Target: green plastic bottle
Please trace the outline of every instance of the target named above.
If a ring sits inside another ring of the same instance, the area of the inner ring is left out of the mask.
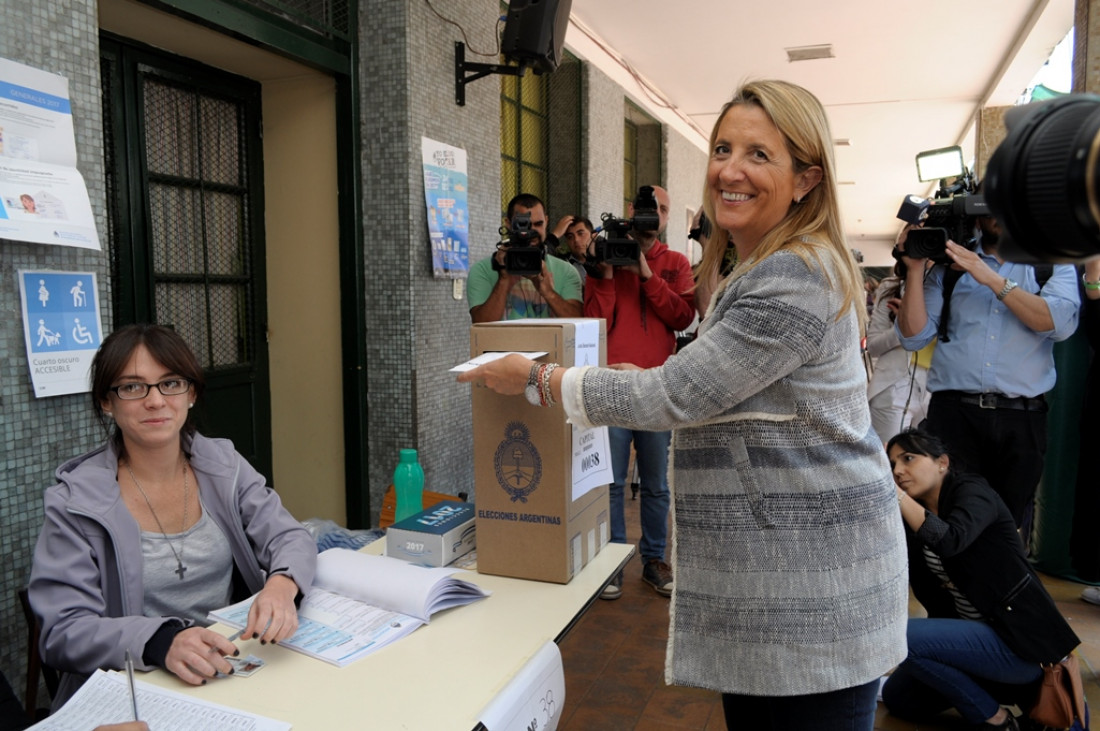
[[[418,461],[417,449],[400,449],[400,460],[394,472],[394,483],[396,499],[395,523],[423,511],[423,497],[424,473]]]

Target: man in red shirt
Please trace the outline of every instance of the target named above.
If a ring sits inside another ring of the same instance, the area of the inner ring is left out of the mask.
[[[630,235],[640,245],[641,255],[636,264],[613,267],[604,261],[597,264],[601,277],[589,275],[584,292],[584,316],[606,319],[608,364],[629,364],[644,369],[662,365],[676,349],[676,332],[686,329],[695,317],[692,270],[685,256],[668,248],[659,238],[667,224],[670,206],[668,192],[653,185],[659,220],[658,230],[648,231],[631,230]],[[610,489],[611,542],[626,543],[623,490],[627,477],[631,442],[635,449],[640,481],[642,535],[638,550],[643,564],[643,580],[664,596],[670,596],[673,588],[671,569],[665,560],[668,526],[669,492],[666,473],[671,432],[647,432],[614,427],[608,427],[614,481]],[[621,594],[621,573],[600,596],[605,599],[617,599]],[[633,204],[627,214],[632,218],[635,214]]]

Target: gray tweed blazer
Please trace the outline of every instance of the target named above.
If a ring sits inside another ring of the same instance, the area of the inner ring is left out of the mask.
[[[673,493],[673,564],[675,580],[666,666],[666,682],[740,694],[781,696],[826,692],[868,683],[906,658],[907,564],[902,524],[886,455],[870,426],[865,371],[860,357],[858,323],[854,309],[837,320],[842,298],[827,282],[836,280],[827,253],[808,264],[791,251],[781,250],[729,283],[718,296],[695,341],[661,367],[632,373],[592,368],[581,373],[574,397],[590,423],[654,430],[674,429],[670,482]]]

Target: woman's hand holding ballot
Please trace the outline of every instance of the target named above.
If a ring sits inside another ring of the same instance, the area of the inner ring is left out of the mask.
[[[517,354],[511,354],[459,374],[457,378],[458,382],[474,384],[487,387],[496,392],[505,395],[519,395],[524,393],[532,366],[535,362]]]

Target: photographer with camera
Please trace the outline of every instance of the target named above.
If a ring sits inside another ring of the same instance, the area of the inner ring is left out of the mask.
[[[1080,304],[1074,266],[1038,266],[1004,261],[997,250],[1001,227],[991,215],[977,216],[973,239],[968,247],[947,239],[942,260],[925,275],[926,259],[907,256],[905,237],[899,243],[895,254],[909,268],[895,326],[905,350],[917,351],[939,336],[926,383],[931,395],[926,428],[945,442],[956,459],[985,478],[1007,504],[1026,541],[1030,526],[1030,508],[1045,462],[1047,409],[1045,395],[1054,385],[1056,378],[1052,344],[1070,336],[1076,329]]]
[[[509,319],[558,317],[563,318],[581,317],[583,309],[581,280],[575,268],[557,257],[545,255],[548,242],[545,204],[536,195],[524,193],[514,197],[508,204],[506,220],[508,239],[498,244],[498,250],[491,256],[476,263],[470,268],[467,285],[467,299],[473,324]]]
[[[606,319],[608,363],[629,364],[639,369],[661,366],[676,349],[676,332],[687,328],[694,319],[693,276],[687,257],[671,250],[659,238],[667,224],[670,206],[668,192],[657,186],[643,186],[628,211],[629,222],[604,216],[605,237],[595,247],[599,276],[591,275],[586,282],[584,315]],[[626,543],[623,489],[627,479],[631,444],[635,447],[639,475],[641,502],[641,538],[638,551],[643,563],[643,580],[663,596],[671,596],[674,578],[665,558],[668,527],[669,492],[667,476],[670,431],[651,432],[619,427],[608,427],[614,481],[610,488],[611,542]],[[622,577],[620,573],[600,596],[605,599],[617,599],[621,594]],[[615,232],[625,233],[631,241],[623,241]]]

